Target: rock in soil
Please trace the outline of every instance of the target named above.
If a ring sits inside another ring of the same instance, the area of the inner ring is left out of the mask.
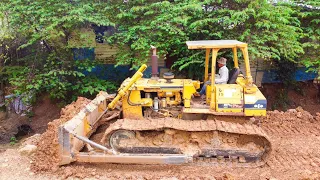
[[[34,135],[27,138],[23,140],[23,141],[20,146],[20,148],[21,148],[27,145],[34,145],[38,144],[39,141],[41,136],[40,134],[34,134]]]
[[[28,144],[28,145],[25,146],[19,149],[19,153],[22,155],[26,155],[28,156],[32,154],[37,150],[37,146]]]
[[[6,119],[7,115],[7,112],[5,112],[1,110],[0,111],[0,121]]]

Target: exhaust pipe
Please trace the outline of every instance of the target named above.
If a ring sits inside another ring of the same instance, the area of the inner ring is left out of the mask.
[[[159,78],[158,65],[158,57],[156,53],[157,53],[156,51],[156,47],[155,47],[151,45],[152,53],[151,59],[152,71],[152,75],[151,79],[157,79]]]

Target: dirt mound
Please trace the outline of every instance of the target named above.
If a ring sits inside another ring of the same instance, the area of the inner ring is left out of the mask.
[[[56,129],[58,125],[67,120],[79,111],[79,110],[90,101],[83,98],[67,106],[61,113],[61,118],[51,123],[49,129],[40,137],[39,148],[33,160],[31,170],[41,171],[52,171],[47,173],[38,173],[30,172],[30,161],[28,157],[19,155],[17,149],[9,149],[0,153],[0,172],[0,179],[33,179],[82,179],[86,178],[93,179],[218,179],[303,179],[320,179],[320,111],[313,116],[308,112],[301,108],[291,109],[285,112],[279,111],[268,111],[267,117],[259,119],[263,122],[261,126],[268,135],[272,141],[273,147],[272,153],[265,166],[255,168],[233,167],[232,162],[226,161],[218,163],[214,162],[210,164],[162,165],[145,165],[94,163],[74,163],[63,167],[57,168],[57,144]],[[58,170],[53,172],[52,170]]]
[[[299,106],[295,109],[290,109],[285,112],[276,110],[274,111],[268,111],[266,117],[262,117],[261,120],[264,122],[268,121],[268,123],[276,123],[280,124],[285,123],[313,123],[320,120],[320,113],[316,113],[316,115],[314,116],[309,112],[304,110],[303,108]]]
[[[48,129],[41,136],[39,141],[37,145],[37,150],[34,155],[34,156],[31,157],[32,159],[31,169],[36,172],[43,171],[57,170],[58,166],[59,158],[58,139],[58,135],[57,131],[59,126],[69,120],[81,110],[84,106],[88,104],[91,100],[82,97],[78,97],[77,101],[74,102],[68,105],[64,108],[61,111],[61,115],[59,119],[56,119],[49,123],[48,124]]]
[[[22,141],[19,148],[23,147],[27,145],[37,145],[40,139],[41,135],[39,134],[34,134],[34,135],[27,138]]]
[[[0,144],[5,144],[10,143],[10,139],[14,137],[19,132],[18,127],[24,124],[28,124],[29,122],[28,118],[25,116],[21,116],[14,113],[8,113],[8,118],[5,119],[0,121]]]

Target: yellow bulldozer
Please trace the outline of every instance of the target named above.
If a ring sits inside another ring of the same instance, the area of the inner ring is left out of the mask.
[[[208,162],[223,162],[227,161],[240,165],[250,165],[259,166],[265,163],[271,148],[271,144],[265,132],[251,121],[256,116],[266,116],[267,100],[253,83],[250,69],[247,44],[234,40],[206,40],[204,41],[187,41],[186,43],[189,49],[206,49],[205,66],[205,74],[204,81],[208,81],[210,68],[212,74],[215,74],[217,54],[219,50],[228,48],[232,49],[234,66],[229,75],[229,80],[227,84],[215,84],[215,75],[211,76],[211,84],[206,86],[206,99],[195,96],[200,86],[200,81],[188,79],[175,79],[173,73],[165,73],[162,78],[158,77],[156,48],[152,47],[153,51],[152,58],[152,78],[141,78],[147,66],[143,65],[132,77],[125,80],[118,90],[118,94],[113,96],[103,91],[74,117],[59,127],[59,145],[62,165],[76,161],[81,162],[127,163],[134,164],[181,164],[201,161]],[[100,141],[89,139],[101,124],[108,125]],[[239,49],[242,53],[245,66],[245,75],[240,73],[237,53]],[[210,53],[212,58],[210,64]],[[109,117],[104,116],[109,113]]]

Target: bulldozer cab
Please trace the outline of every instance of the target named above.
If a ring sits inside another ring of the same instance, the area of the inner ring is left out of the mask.
[[[252,77],[250,71],[248,52],[248,49],[247,44],[236,40],[204,40],[202,41],[187,41],[186,43],[188,47],[188,49],[205,49],[206,51],[205,64],[205,76],[204,81],[208,81],[209,67],[209,58],[211,53],[212,55],[212,65],[211,70],[214,71],[215,69],[217,54],[220,49],[232,49],[233,54],[234,68],[239,68],[239,64],[238,60],[237,51],[239,49],[241,50],[243,54],[246,71],[246,76],[248,83],[247,81],[248,84],[252,83]],[[213,76],[211,77],[212,84],[214,84],[214,81],[215,77]],[[216,72],[212,72],[210,73],[214,73]]]
[[[261,115],[265,115],[266,109],[266,102],[265,98],[259,90],[253,83],[250,68],[248,52],[248,44],[235,40],[203,40],[199,41],[187,41],[186,43],[189,49],[206,49],[205,64],[204,82],[211,81],[211,84],[206,86],[206,103],[209,107],[209,112],[214,112],[229,113],[243,115],[248,116]],[[222,49],[232,49],[233,55],[234,67],[235,68],[229,71],[229,79],[228,84],[215,84],[215,75],[216,63],[218,52]],[[241,51],[244,59],[245,69],[245,76],[239,74],[238,49]],[[210,53],[211,55],[211,80],[209,77]],[[198,110],[190,108],[190,113],[198,111]],[[254,107],[260,107],[258,109]]]

